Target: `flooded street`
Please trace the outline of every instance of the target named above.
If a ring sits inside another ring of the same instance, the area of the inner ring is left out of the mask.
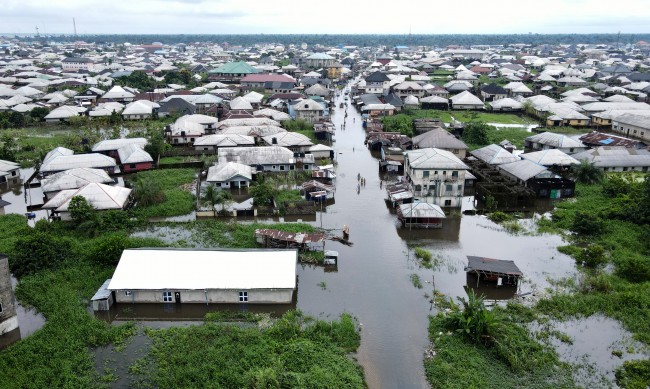
[[[428,343],[428,315],[433,313],[427,295],[432,295],[433,281],[437,290],[449,296],[464,296],[466,255],[475,255],[514,260],[527,277],[520,292],[548,286],[546,278],[558,278],[572,274],[575,270],[572,259],[558,252],[555,248],[562,240],[557,236],[516,236],[508,234],[502,228],[481,216],[454,216],[445,220],[441,230],[421,230],[402,228],[384,201],[385,193],[380,187],[378,162],[364,145],[365,133],[359,113],[349,106],[347,120],[343,109],[336,108],[332,121],[337,128],[334,146],[338,163],[336,185],[336,204],[329,206],[323,216],[323,228],[341,230],[344,224],[350,226],[350,241],[354,243],[351,248],[335,242],[327,242],[326,249],[339,250],[338,272],[326,272],[318,268],[305,267],[299,271],[298,308],[309,314],[333,318],[343,312],[351,312],[361,323],[361,344],[357,357],[364,370],[370,388],[419,388],[427,386],[423,365],[423,353]],[[410,246],[419,246],[431,251],[435,260],[434,270],[421,268],[409,249]],[[411,274],[417,274],[424,284],[422,289],[416,288],[411,281]],[[366,185],[357,195],[357,173],[366,179]],[[472,208],[472,198],[466,198],[464,207]],[[320,226],[320,214],[312,225]],[[344,119],[346,124],[345,130],[340,130]],[[326,283],[324,289],[317,285],[322,282]],[[335,101],[337,107],[342,99]]]

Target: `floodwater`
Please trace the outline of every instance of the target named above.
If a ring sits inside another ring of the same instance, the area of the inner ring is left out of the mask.
[[[466,295],[466,255],[472,255],[514,260],[526,276],[520,287],[520,293],[532,292],[549,286],[548,279],[570,276],[575,272],[573,260],[554,249],[562,242],[561,237],[549,235],[514,236],[482,216],[453,216],[444,220],[442,229],[424,230],[401,228],[393,212],[384,201],[385,193],[380,187],[380,176],[377,161],[364,145],[365,133],[361,125],[361,117],[354,108],[349,106],[347,119],[343,109],[337,108],[331,119],[337,128],[334,146],[337,161],[336,204],[329,206],[326,212],[318,215],[326,229],[341,229],[344,224],[349,225],[352,247],[328,241],[325,248],[339,251],[338,272],[327,272],[308,268],[299,270],[298,308],[309,314],[335,319],[341,312],[348,312],[358,318],[361,326],[361,345],[356,356],[364,370],[369,388],[419,388],[427,386],[423,365],[423,353],[428,343],[428,315],[434,313],[426,295],[432,295],[433,289],[452,297]],[[421,268],[411,249],[415,246],[425,248],[433,254],[433,269]],[[411,274],[417,274],[424,287],[420,290],[411,283]],[[472,209],[474,200],[469,197],[464,200],[463,209]],[[357,174],[367,180],[357,193]],[[328,286],[324,289],[318,286],[322,281]],[[345,120],[346,127],[343,131],[340,126]]]
[[[22,306],[16,298],[15,305],[15,309],[18,322],[18,328],[0,336],[0,350],[16,342],[29,336],[41,328],[42,328],[46,321],[44,316],[33,308],[29,308]],[[11,281],[12,288],[14,292],[18,282],[16,278],[12,276]]]
[[[26,215],[28,205],[43,205],[44,196],[40,188],[32,188],[26,191],[23,184],[34,172],[34,168],[30,168],[26,169],[20,169],[21,181],[19,184],[11,186],[4,185],[0,186],[0,197],[11,204],[4,208],[5,214],[15,214]],[[47,218],[47,212],[43,210],[35,211],[35,219],[30,220],[29,223],[32,227],[36,220]]]
[[[576,382],[583,387],[615,387],[615,370],[628,360],[645,359],[650,355],[650,350],[643,344],[633,339],[632,334],[623,328],[618,321],[602,315],[595,315],[585,318],[578,318],[560,322],[554,321],[549,323],[550,327],[570,337],[570,342],[563,342],[555,337],[550,337],[550,343],[557,351],[561,360],[573,364],[574,368],[573,374]],[[532,331],[540,330],[540,325],[531,325]]]

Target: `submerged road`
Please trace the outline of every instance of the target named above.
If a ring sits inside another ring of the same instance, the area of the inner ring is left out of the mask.
[[[423,366],[423,353],[428,341],[427,333],[429,304],[423,296],[424,292],[411,284],[406,244],[397,233],[395,215],[391,215],[384,201],[384,192],[380,187],[378,162],[364,145],[365,135],[360,114],[347,102],[347,119],[344,108],[339,108],[343,96],[336,99],[336,108],[331,118],[337,129],[334,147],[338,164],[337,169],[335,204],[328,207],[322,222],[325,229],[341,229],[345,223],[350,227],[350,240],[355,244],[351,247],[328,241],[326,248],[339,251],[338,273],[327,273],[311,269],[303,269],[299,276],[298,308],[310,314],[334,317],[343,312],[349,312],[359,320],[361,327],[361,344],[357,357],[363,369],[370,388],[419,388],[427,386]],[[357,191],[359,174],[367,182]],[[325,281],[326,289],[312,287]],[[313,224],[320,225],[320,219]],[[345,129],[340,128],[345,122]]]

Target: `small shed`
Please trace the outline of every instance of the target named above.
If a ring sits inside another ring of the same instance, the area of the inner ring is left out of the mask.
[[[113,296],[112,292],[108,289],[111,279],[107,279],[97,291],[91,299],[93,308],[93,311],[108,311],[114,302]]]
[[[476,274],[477,282],[481,280],[488,281],[492,281],[496,282],[497,286],[506,285],[517,285],[519,280],[524,275],[512,260],[503,260],[474,256],[467,256],[468,260],[468,266],[464,269],[468,273]]]
[[[402,226],[406,226],[418,228],[442,228],[442,219],[447,218],[444,212],[438,205],[424,202],[411,202],[413,203],[402,204],[397,207],[397,214]]]

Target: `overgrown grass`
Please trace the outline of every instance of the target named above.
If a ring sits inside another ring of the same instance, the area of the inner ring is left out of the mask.
[[[425,369],[428,380],[433,388],[481,388],[488,387],[511,388],[525,388],[575,387],[569,366],[560,362],[554,352],[538,343],[523,325],[522,318],[516,310],[509,307],[505,309],[497,308],[493,310],[497,319],[502,322],[500,341],[493,347],[475,343],[461,333],[452,331],[447,327],[447,318],[443,313],[430,317],[429,332],[430,339],[437,354],[425,360]]]
[[[150,356],[137,364],[141,368],[132,370],[142,372],[148,382],[155,387],[226,387],[231,388],[304,387],[365,388],[361,368],[345,355],[359,346],[359,335],[353,319],[347,314],[342,315],[340,320],[331,322],[315,321],[305,317],[299,312],[289,312],[266,330],[208,323],[202,326],[146,331],[155,342]]]
[[[285,202],[289,202],[304,201],[304,197],[300,196],[300,191],[296,189],[282,189],[277,191],[276,195],[274,196],[276,204],[281,204]]]
[[[195,180],[196,174],[195,169],[161,169],[159,170],[144,171],[136,174],[130,181],[133,182],[139,178],[150,179],[158,183],[165,194],[166,198],[164,202],[150,206],[142,207],[136,205],[133,210],[136,215],[143,218],[158,217],[166,217],[183,215],[191,213],[194,209],[195,196],[185,188]]]
[[[258,247],[255,238],[255,230],[260,228],[271,229],[276,229],[289,232],[314,232],[316,228],[304,223],[282,223],[272,224],[252,223],[248,224],[236,223],[228,223],[221,221],[201,221],[194,224],[197,241],[201,242],[207,247],[236,248],[245,248]]]
[[[568,293],[552,295],[538,304],[539,311],[557,319],[586,316],[602,313],[621,322],[639,341],[650,344],[650,281],[647,281],[647,270],[650,265],[650,225],[638,224],[609,215],[616,215],[628,204],[624,197],[609,197],[605,195],[601,184],[590,185],[576,184],[576,199],[559,203],[550,220],[544,218],[538,222],[540,230],[563,233],[569,240],[569,245],[557,249],[581,261],[585,246],[601,246],[606,252],[605,260],[609,260],[614,267],[614,273],[584,268],[581,281],[576,284],[570,284]],[[602,230],[601,234],[583,237],[568,232],[574,227],[576,215],[585,213],[596,219],[601,220]]]

